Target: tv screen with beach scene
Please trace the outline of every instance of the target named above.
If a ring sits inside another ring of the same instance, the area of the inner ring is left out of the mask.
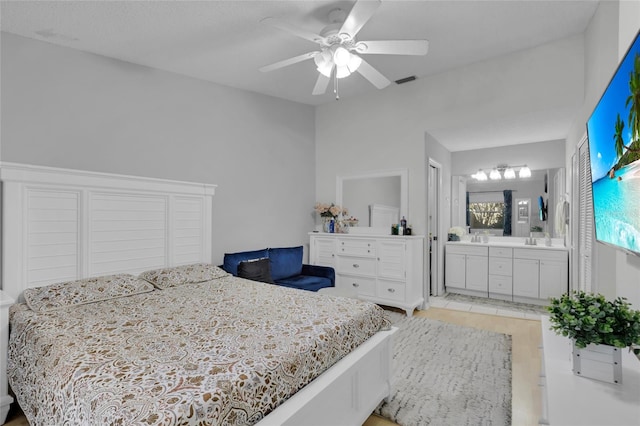
[[[587,123],[592,186],[595,234],[597,241],[640,255],[640,31],[620,63],[610,82]]]

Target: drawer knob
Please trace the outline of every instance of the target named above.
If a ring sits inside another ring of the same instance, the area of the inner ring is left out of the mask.
[[[358,264],[353,264],[354,269],[355,268],[359,268],[360,265]]]
[[[359,284],[354,282],[353,284],[352,282],[352,286],[355,287],[359,287]]]
[[[370,250],[367,250],[368,253],[370,253]]]
[[[391,288],[388,288],[388,292],[393,293],[395,292],[395,289]]]

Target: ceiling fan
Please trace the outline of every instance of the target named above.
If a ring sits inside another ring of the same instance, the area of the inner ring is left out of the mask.
[[[375,54],[414,55],[425,55],[428,50],[428,40],[400,40],[356,41],[355,36],[369,20],[381,4],[381,0],[360,0],[355,3],[348,16],[340,9],[334,9],[329,14],[330,24],[317,34],[298,28],[293,25],[275,18],[265,18],[261,22],[290,33],[296,36],[313,42],[319,45],[320,50],[312,51],[262,67],[259,71],[266,72],[271,71],[310,59],[314,59],[319,75],[312,93],[317,96],[325,93],[332,77],[334,78],[334,91],[338,100],[338,79],[344,78],[356,71],[378,88],[382,89],[391,83],[388,79],[363,59],[360,55]]]

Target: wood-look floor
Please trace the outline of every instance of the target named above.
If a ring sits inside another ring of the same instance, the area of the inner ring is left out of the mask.
[[[416,311],[415,316],[421,316],[460,325],[473,327],[507,334],[512,336],[512,425],[522,426],[538,425],[540,413],[540,393],[538,389],[538,377],[540,370],[541,355],[539,348],[541,341],[541,330],[539,321],[529,320],[437,308],[431,308],[425,311]],[[7,420],[6,426],[28,426],[28,422],[19,410],[13,404]],[[364,426],[383,426],[396,424],[384,419],[373,415],[365,422]]]

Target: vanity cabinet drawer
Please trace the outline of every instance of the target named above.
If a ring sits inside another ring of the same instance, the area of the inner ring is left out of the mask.
[[[338,253],[346,255],[352,255],[372,257],[376,255],[376,249],[375,251],[376,244],[376,240],[360,239],[340,239],[338,242]]]
[[[514,249],[514,258],[523,259],[546,260],[550,260],[565,261],[568,257],[568,252],[565,250],[541,249]]]
[[[489,250],[489,256],[494,257],[512,258],[513,254],[513,250],[512,248],[500,247],[490,247]]]
[[[453,243],[447,243],[446,246],[445,251],[449,253],[458,254],[472,255],[481,256],[488,256],[488,247],[484,246],[475,246],[465,245]]]
[[[512,258],[498,258],[490,257],[489,262],[489,274],[495,275],[512,276]]]
[[[377,285],[378,297],[391,300],[398,301],[404,301],[405,297],[405,284],[401,282],[397,282],[384,280],[379,280]]]
[[[511,296],[513,293],[512,276],[489,275],[489,293],[503,294]]]
[[[356,291],[358,295],[376,296],[376,282],[375,278],[371,277],[365,277],[342,275],[338,275],[338,281],[337,286],[341,288],[347,288]]]
[[[344,274],[349,274],[373,276],[376,276],[376,258],[369,258],[346,256],[337,256],[337,273]]]

